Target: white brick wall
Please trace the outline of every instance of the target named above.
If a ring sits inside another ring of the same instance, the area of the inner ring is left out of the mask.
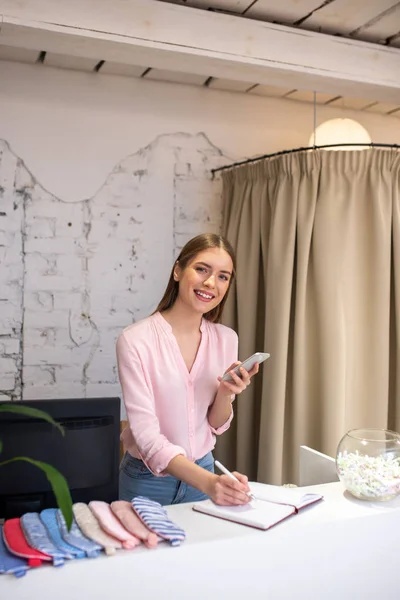
[[[74,202],[62,201],[43,189],[4,141],[0,145],[0,395],[17,399],[111,395],[119,393],[115,355],[115,341],[121,330],[132,322],[150,314],[160,298],[174,258],[186,241],[198,233],[219,230],[221,219],[220,181],[211,179],[211,168],[225,163],[228,159],[202,134],[194,135],[179,133],[159,136],[149,145],[121,161],[105,179],[104,184],[92,198]]]
[[[24,206],[26,201],[24,191],[32,185],[32,181],[28,173],[24,171],[21,161],[11,153],[7,145],[3,142],[0,146],[0,395],[15,398],[21,397],[21,382],[22,356],[20,343],[22,334],[24,274],[23,232],[25,227]]]

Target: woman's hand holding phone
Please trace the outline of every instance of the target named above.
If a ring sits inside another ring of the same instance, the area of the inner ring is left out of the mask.
[[[251,384],[251,379],[259,370],[259,364],[268,358],[269,354],[258,352],[242,363],[237,361],[230,366],[222,377],[218,377],[219,384],[215,399],[209,410],[208,419],[211,426],[215,429],[222,427],[228,420],[232,414],[232,409],[231,405],[233,398],[243,392]]]
[[[259,365],[257,362],[249,372],[241,366],[238,371],[240,375],[233,370],[243,364],[239,361],[237,361],[228,368],[225,374],[229,374],[230,378],[225,380],[221,377],[217,377],[220,383],[218,394],[222,394],[226,396],[238,395],[246,389],[251,384],[251,379],[259,370]]]
[[[219,377],[220,385],[220,389],[225,390],[225,395],[232,394],[239,395],[250,383],[252,378],[259,370],[259,364],[270,357],[269,353],[257,352],[251,356],[242,363],[238,361],[234,363],[228,368],[223,377]]]

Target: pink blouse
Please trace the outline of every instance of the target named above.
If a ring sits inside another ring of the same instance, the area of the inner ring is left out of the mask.
[[[215,434],[220,434],[228,429],[233,416],[233,410],[227,422],[216,430],[208,423],[208,411],[214,400],[219,384],[217,377],[222,375],[231,364],[237,360],[238,344],[237,334],[230,328],[203,319],[200,328],[202,335],[195,361],[189,373],[170,325],[158,312],[148,317],[126,328],[119,337],[117,343],[117,355],[119,374],[129,425],[122,433],[121,438],[128,452],[133,456],[141,459],[154,474],[160,475],[175,456],[183,455],[193,462],[202,457],[215,447]]]

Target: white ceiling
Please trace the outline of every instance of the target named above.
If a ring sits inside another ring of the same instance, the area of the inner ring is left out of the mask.
[[[396,0],[279,0],[200,0],[161,0],[199,9],[234,14],[241,18],[256,19],[300,29],[305,29],[400,48],[400,2]],[[251,83],[155,69],[139,66],[118,64],[106,61],[75,57],[11,47],[0,45],[0,60],[8,60],[31,63],[39,62],[48,66],[92,72],[114,74],[131,77],[140,77],[153,80],[187,84],[254,95],[280,97],[303,102],[314,102],[314,94],[310,91],[259,85],[257,81]],[[391,104],[356,98],[350,98],[321,93],[316,93],[317,103],[400,117],[400,104]]]

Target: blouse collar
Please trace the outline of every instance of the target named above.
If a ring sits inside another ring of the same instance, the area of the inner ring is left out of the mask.
[[[153,316],[160,325],[163,330],[167,333],[172,334],[172,327],[168,321],[163,317],[159,311],[153,314]],[[206,323],[207,323],[206,319],[202,318],[200,325],[200,330],[203,334],[206,328]]]

